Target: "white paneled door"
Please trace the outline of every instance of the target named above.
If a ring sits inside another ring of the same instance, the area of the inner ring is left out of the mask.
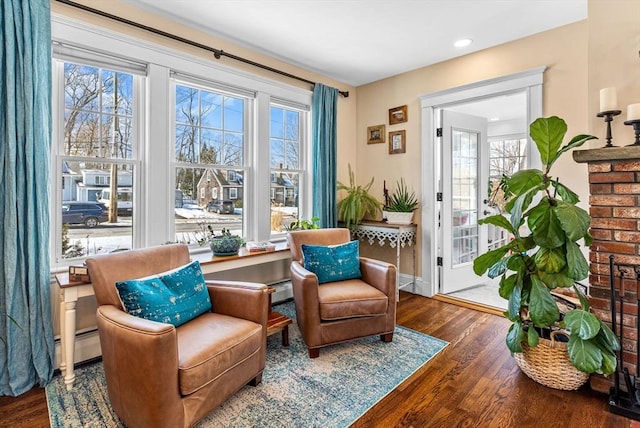
[[[487,142],[487,119],[442,109],[442,189],[443,195],[441,209],[441,255],[442,259],[440,292],[446,294],[472,287],[485,282],[486,278],[477,277],[473,271],[473,260],[479,255],[487,251],[488,245],[487,226],[478,224],[479,219],[491,214],[487,205],[489,172],[489,148]]]

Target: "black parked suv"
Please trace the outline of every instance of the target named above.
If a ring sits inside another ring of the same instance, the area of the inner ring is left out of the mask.
[[[235,210],[234,202],[231,200],[225,200],[223,201],[217,200],[211,201],[207,204],[207,211],[210,212],[232,214]]]
[[[83,224],[87,227],[91,228],[96,227],[100,222],[108,221],[108,210],[105,205],[97,202],[89,202],[70,201],[62,203],[62,224]]]

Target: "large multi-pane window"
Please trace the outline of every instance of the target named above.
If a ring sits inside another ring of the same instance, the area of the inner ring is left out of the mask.
[[[66,61],[56,61],[56,85],[63,112],[56,142],[55,170],[61,175],[61,185],[56,196],[60,203],[54,209],[59,211],[60,216],[54,215],[56,259],[69,259],[118,250],[132,248],[133,226],[133,198],[136,163],[136,139],[134,111],[136,78],[133,74],[102,67]]]
[[[207,88],[203,88],[177,82],[175,86],[175,174],[176,194],[183,198],[181,206],[176,209],[176,241],[193,244],[202,239],[203,229],[207,230],[211,227],[215,232],[225,228],[238,235],[243,236],[243,221],[242,217],[244,186],[245,111],[245,99]]]
[[[271,202],[271,225],[272,233],[282,232],[291,222],[298,218],[299,212],[301,145],[301,112],[293,109],[276,105],[272,105],[270,109],[270,194]]]
[[[215,230],[228,229],[248,240],[283,239],[282,220],[275,229],[270,214],[277,210],[288,222],[306,210],[298,201],[305,201],[303,183],[309,183],[306,150],[311,92],[219,66],[215,61],[195,57],[175,51],[167,52],[160,46],[117,33],[74,25],[51,17],[54,58],[53,103],[54,136],[52,150],[52,250],[55,254],[55,269],[75,262],[88,255],[163,244],[169,242],[186,242],[196,249],[208,225]]]

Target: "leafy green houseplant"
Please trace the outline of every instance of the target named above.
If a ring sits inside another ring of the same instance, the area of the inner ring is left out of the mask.
[[[366,214],[374,218],[380,210],[382,204],[375,198],[369,192],[374,181],[373,176],[370,182],[363,186],[355,184],[355,176],[349,164],[349,177],[350,181],[348,186],[339,181],[337,187],[338,191],[344,191],[347,193],[346,197],[340,200],[337,205],[339,219],[345,223],[347,228],[351,225],[356,225],[360,223]]]
[[[588,213],[577,205],[578,195],[550,174],[550,169],[561,155],[595,137],[588,135],[578,135],[562,146],[567,127],[564,120],[554,116],[535,120],[530,126],[530,134],[540,153],[543,169],[528,169],[519,171],[504,180],[502,184],[511,196],[505,206],[508,216],[494,215],[481,220],[480,224],[490,224],[507,230],[514,238],[501,247],[487,252],[474,260],[474,272],[479,275],[486,273],[492,278],[500,278],[499,295],[509,301],[505,315],[512,323],[505,340],[512,353],[523,353],[523,344],[533,347],[537,347],[541,332],[562,328],[570,333],[567,349],[571,364],[584,373],[614,374],[616,367],[615,351],[619,349],[619,343],[610,328],[589,311],[589,302],[576,283],[588,277],[588,264],[580,248],[580,240],[588,247],[592,241],[589,230],[591,219]],[[562,317],[551,291],[557,288],[573,288],[582,306],[569,311]]]
[[[285,226],[285,230],[287,231],[302,230],[306,230],[319,229],[319,225],[317,223],[320,219],[317,217],[312,217],[310,220],[297,218],[296,220],[292,222],[287,226]]]
[[[413,212],[417,209],[419,202],[415,192],[409,191],[403,178],[401,178],[399,182],[397,182],[396,187],[389,197],[385,197],[385,205],[383,209],[383,219],[386,219],[389,223],[410,224],[413,217]]]

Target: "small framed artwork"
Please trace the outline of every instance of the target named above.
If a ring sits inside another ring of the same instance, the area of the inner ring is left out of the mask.
[[[389,132],[389,154],[397,154],[406,152],[406,130],[401,130],[399,131],[395,131]]]
[[[401,106],[389,109],[389,123],[390,125],[407,122],[408,118],[407,113],[407,105]]]
[[[385,124],[381,125],[367,127],[367,144],[376,144],[385,142]]]

